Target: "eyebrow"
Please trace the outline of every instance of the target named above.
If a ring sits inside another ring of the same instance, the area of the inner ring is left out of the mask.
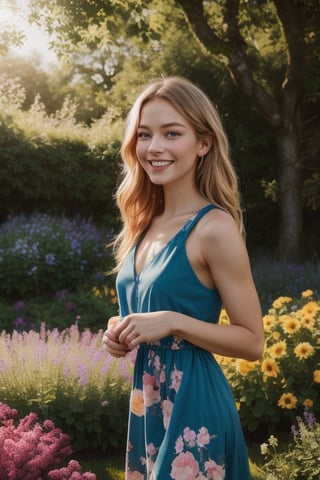
[[[171,122],[169,123],[168,123],[161,125],[161,128],[178,127],[176,126],[186,128],[185,125],[182,124],[178,122]],[[141,124],[137,127],[140,128],[149,129],[150,127]]]

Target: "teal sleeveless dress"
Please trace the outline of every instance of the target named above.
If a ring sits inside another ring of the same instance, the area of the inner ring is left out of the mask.
[[[177,337],[170,336],[153,343],[141,344],[137,349],[130,403],[126,467],[126,480],[250,480],[247,450],[232,393],[225,377],[211,353]],[[186,253],[186,239],[199,220],[215,206],[207,205],[187,222],[182,228],[143,269],[138,276],[135,270],[135,247],[128,255],[117,277],[117,289],[121,317],[131,313],[170,310],[182,313],[210,323],[217,323],[222,304],[219,292],[203,285],[193,271]]]

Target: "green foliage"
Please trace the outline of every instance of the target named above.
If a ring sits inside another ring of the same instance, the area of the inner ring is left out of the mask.
[[[41,419],[49,418],[66,433],[71,437],[73,446],[77,450],[93,448],[102,451],[119,446],[123,447],[126,436],[128,403],[134,353],[129,354],[127,358],[115,361],[107,352],[102,343],[102,330],[94,335],[87,330],[81,333],[76,325],[60,332],[55,329],[48,331],[43,324],[39,332],[31,331],[23,333],[14,332],[10,337],[5,331],[0,336],[0,353],[1,357],[0,388],[1,399],[13,408],[17,408],[22,416],[32,411],[38,414]]]
[[[267,461],[263,468],[266,480],[284,480],[288,479],[309,480],[315,480],[319,479],[320,471],[319,460],[320,438],[320,426],[312,412],[306,409],[302,417],[297,417],[297,428],[293,425],[292,430],[295,439],[284,448],[282,444],[279,446],[277,438],[273,436],[269,437],[268,442],[261,445],[261,452]]]
[[[67,289],[75,291],[81,286],[93,287],[97,282],[101,283],[104,279],[104,274],[110,267],[110,260],[106,248],[108,241],[108,232],[99,231],[93,224],[78,217],[72,220],[36,214],[30,217],[20,216],[14,217],[0,227],[0,297],[6,298],[17,299],[28,297],[52,297],[58,290]]]
[[[75,106],[67,97],[61,109],[52,116],[47,115],[43,104],[36,97],[35,102],[29,110],[23,113],[19,108],[23,98],[19,86],[3,80],[4,92],[0,100],[0,104],[4,109],[0,117],[0,219],[4,219],[9,215],[23,212],[28,213],[36,211],[70,215],[81,214],[85,217],[110,224],[114,223],[114,205],[112,194],[118,173],[116,159],[118,155],[119,143],[114,139],[108,143],[107,131],[97,139],[96,128],[90,130],[74,121]],[[15,98],[15,103],[10,100]]]

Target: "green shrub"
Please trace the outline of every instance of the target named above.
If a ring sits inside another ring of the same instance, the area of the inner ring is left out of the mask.
[[[279,445],[278,438],[274,436],[269,437],[268,442],[261,444],[261,452],[267,460],[263,468],[266,480],[287,480],[288,478],[302,480],[318,480],[320,476],[319,452],[320,448],[320,426],[312,412],[307,409],[303,412],[303,417],[297,417],[297,426],[293,425],[291,430],[293,435],[293,441],[286,446]]]
[[[48,331],[43,324],[39,332],[31,331],[23,333],[13,332],[12,336],[3,332],[0,336],[0,395],[3,402],[18,410],[22,416],[32,411],[38,414],[41,419],[49,418],[71,438],[73,446],[76,450],[95,448],[104,451],[112,447],[124,446],[126,437],[128,406],[134,351],[124,359],[114,360],[105,349],[102,343],[102,330],[95,334],[87,330],[81,333],[76,325],[60,332],[56,329]]]
[[[43,321],[49,329],[57,328],[61,330],[71,326],[76,322],[81,330],[89,328],[93,331],[106,328],[108,318],[118,313],[118,307],[117,300],[114,289],[104,286],[99,289],[96,287],[89,291],[78,290],[74,293],[64,289],[56,292],[55,296],[51,299],[47,299],[39,297],[13,302],[8,302],[6,299],[0,300],[0,321],[1,329],[11,333],[13,330],[22,331],[27,331],[31,329],[39,330]]]
[[[104,274],[110,267],[110,259],[107,253],[106,244],[109,238],[107,233],[97,229],[91,222],[78,218],[72,220],[36,214],[29,217],[22,216],[14,217],[0,227],[0,297],[18,300],[27,297],[51,297],[57,290],[68,289],[75,291],[81,286],[92,286],[105,280]]]

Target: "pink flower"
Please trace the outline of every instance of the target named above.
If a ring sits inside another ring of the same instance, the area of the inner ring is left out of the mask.
[[[183,372],[176,369],[174,369],[171,373],[171,383],[170,388],[174,389],[177,393],[178,391],[181,383]]]
[[[191,447],[195,446],[196,434],[194,430],[192,430],[188,427],[186,427],[183,432],[183,437],[186,443]]]
[[[148,454],[153,456],[157,454],[157,450],[159,450],[153,445],[155,444],[151,443],[147,445],[147,452]]]
[[[224,480],[225,478],[225,470],[223,466],[216,464],[216,462],[215,461],[210,459],[209,461],[205,462],[205,469],[210,480]]]
[[[184,444],[182,436],[179,436],[177,440],[176,439],[175,449],[176,453],[181,453],[183,450]]]
[[[208,431],[207,428],[203,427],[202,426],[199,430],[199,432],[197,435],[197,443],[199,447],[202,447],[210,443],[210,436]]]
[[[174,460],[171,465],[171,471],[170,475],[172,479],[177,480],[195,480],[199,473],[199,465],[190,451],[185,453],[180,453]]]
[[[127,474],[127,480],[144,480],[144,475],[137,471],[132,472],[128,471]]]
[[[167,429],[169,424],[170,419],[173,407],[173,403],[169,400],[163,400],[162,404],[161,405],[163,417],[163,420],[164,428]]]

